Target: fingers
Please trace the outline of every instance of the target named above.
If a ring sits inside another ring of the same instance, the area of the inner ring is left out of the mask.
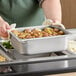
[[[0,28],[0,37],[8,37],[8,33],[6,32],[4,32],[6,33],[2,32],[2,28]]]
[[[61,22],[57,20],[53,20],[52,26],[53,25],[55,25],[64,29],[65,29],[65,27],[62,23],[61,25]]]
[[[62,24],[53,24],[56,26],[60,27],[64,29],[66,29],[64,25]]]
[[[6,33],[9,28],[10,30],[10,27],[8,23],[6,22],[4,22],[0,27],[2,32],[5,33]]]
[[[60,24],[62,23],[57,20],[54,20],[46,19],[43,23],[42,25],[55,25],[64,29],[65,29],[65,26],[62,24]]]
[[[0,17],[0,37],[8,37],[8,35],[7,30],[11,28],[10,27],[8,23],[1,18],[1,15]]]

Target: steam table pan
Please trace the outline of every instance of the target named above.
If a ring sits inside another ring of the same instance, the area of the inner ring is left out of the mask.
[[[42,29],[46,27],[58,28],[59,29],[63,31],[64,31],[65,35],[53,36],[44,37],[38,38],[24,39],[20,39],[11,32],[10,33],[10,40],[13,47],[21,54],[35,54],[46,53],[60,51],[68,49],[67,48],[67,36],[70,35],[70,32],[67,31],[63,29],[56,26],[51,26],[53,25],[49,26],[38,26],[28,27],[16,28],[16,30],[23,31],[25,29],[34,29],[35,28]]]

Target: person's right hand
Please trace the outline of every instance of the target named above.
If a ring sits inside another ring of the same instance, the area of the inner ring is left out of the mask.
[[[0,37],[7,38],[8,36],[8,32],[6,31],[10,29],[10,28],[9,24],[4,20],[3,19],[0,15]]]

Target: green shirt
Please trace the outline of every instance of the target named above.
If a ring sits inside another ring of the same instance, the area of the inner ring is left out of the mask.
[[[2,16],[4,20],[6,20],[9,24],[16,23],[17,25],[17,27],[21,27],[26,26],[24,27],[28,26],[32,26],[41,25],[44,19],[44,14],[42,8],[39,7],[39,3],[35,0],[0,0],[0,16]]]

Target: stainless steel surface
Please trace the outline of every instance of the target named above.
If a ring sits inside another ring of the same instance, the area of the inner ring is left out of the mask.
[[[9,65],[18,64],[22,64],[26,63],[24,64],[36,63],[47,62],[45,61],[49,62],[50,60],[50,62],[55,61],[65,60],[76,59],[76,55],[75,54],[71,54],[70,52],[66,50],[67,51],[61,51],[65,54],[64,55],[58,56],[51,56],[50,58],[49,53],[45,54],[47,53],[43,54],[39,55],[41,54],[37,54],[33,55],[35,54],[31,55],[23,55],[18,52],[19,51],[14,50],[9,53],[10,55],[11,58],[12,56],[13,61],[6,62],[2,63],[0,63],[0,65]]]
[[[72,40],[76,40],[76,29],[68,29],[67,32],[68,30],[71,34],[72,32],[72,34],[68,36],[68,39]]]
[[[25,39],[20,39],[15,36],[11,31],[10,35],[11,34],[10,42],[11,41],[13,47],[21,54],[32,54],[45,53],[51,52],[58,51],[66,50],[67,48],[67,35],[71,34],[67,31],[63,29],[59,28],[60,29],[64,31],[65,33],[65,35],[60,35],[62,36],[58,35],[60,36],[45,37],[39,38]],[[33,27],[28,27],[18,28],[16,29],[21,31],[25,29],[29,29],[40,28],[41,29],[45,27],[46,26],[37,26]],[[57,28],[59,27],[53,26],[47,26],[49,27],[53,27]]]
[[[57,56],[58,55],[54,56],[50,56],[46,54],[48,56],[45,56],[45,55],[41,57],[37,55],[33,56],[35,55],[22,55],[20,54],[15,50],[10,53],[10,57],[12,57],[13,61],[5,62],[0,63],[0,65],[8,65],[21,64],[28,64],[35,63],[39,63],[43,62],[41,63],[45,62],[49,62],[49,61],[51,62],[56,61],[60,61],[72,59],[76,59],[76,55],[72,54],[68,53],[70,52],[65,51],[63,55]],[[66,54],[66,52],[67,52],[67,53]]]
[[[34,75],[34,76],[38,75],[38,76],[50,74],[62,73],[67,72],[72,72],[76,71],[76,55],[71,53],[68,52],[70,51],[65,50],[67,51],[61,51],[65,54],[58,56],[54,53],[51,54],[54,56],[48,56],[48,52],[46,58],[45,55],[42,57],[41,57],[38,55],[21,55],[18,51],[14,50],[10,52],[10,57],[11,55],[14,60],[12,62],[0,63],[0,66],[5,65],[10,65],[14,67],[15,72],[13,73],[4,74],[0,74],[0,76],[7,76],[7,75],[11,76],[15,76],[15,75],[19,76],[23,76],[24,75],[25,76],[30,75],[28,76]],[[16,65],[19,64],[21,65]]]
[[[14,60],[8,56],[3,50],[1,46],[0,47],[0,54],[3,56],[7,59],[7,62]]]

